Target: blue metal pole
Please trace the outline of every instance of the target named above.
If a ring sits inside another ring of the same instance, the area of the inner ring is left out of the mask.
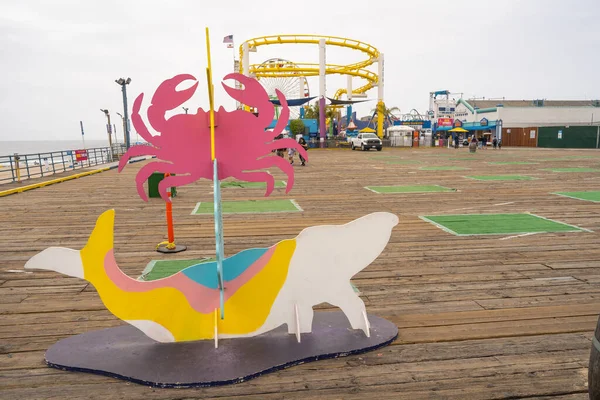
[[[350,123],[352,116],[352,105],[348,105],[347,108],[347,113],[346,130]]]

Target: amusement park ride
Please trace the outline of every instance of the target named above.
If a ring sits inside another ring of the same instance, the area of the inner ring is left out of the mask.
[[[322,142],[325,137],[325,104],[327,98],[333,107],[347,106],[348,121],[352,114],[352,103],[359,102],[353,99],[366,97],[366,92],[373,88],[377,87],[378,91],[377,102],[378,117],[377,134],[383,138],[384,80],[384,55],[374,47],[366,43],[351,39],[338,37],[311,35],[275,35],[251,39],[244,42],[240,45],[239,52],[241,63],[239,73],[258,79],[266,88],[269,95],[273,96],[275,88],[280,90],[287,96],[297,96],[287,99],[290,106],[303,104],[312,98],[306,82],[306,77],[319,76],[319,92],[318,96],[320,112],[319,129]],[[318,45],[319,51],[318,63],[304,62],[293,62],[281,59],[271,59],[259,64],[250,64],[250,53],[255,52],[258,47],[272,45]],[[334,46],[353,50],[364,54],[367,58],[361,61],[345,65],[326,63],[326,52],[327,46]],[[348,76],[347,87],[338,89],[332,98],[328,98],[326,94],[326,75],[337,74]],[[365,81],[363,85],[353,89],[352,82],[352,77],[358,77]],[[378,68],[376,73],[366,69],[376,63]],[[298,115],[299,111],[292,111],[292,116]],[[340,98],[345,94],[346,100]]]

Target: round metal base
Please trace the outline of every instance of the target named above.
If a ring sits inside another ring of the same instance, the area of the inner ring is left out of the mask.
[[[157,252],[164,253],[176,253],[184,251],[188,248],[187,247],[183,245],[176,245],[176,247],[172,249],[169,249],[165,246],[167,245],[161,245],[157,248]]]

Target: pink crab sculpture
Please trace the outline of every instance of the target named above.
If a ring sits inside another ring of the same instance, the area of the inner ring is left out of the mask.
[[[155,172],[175,174],[167,177],[160,182],[158,188],[162,198],[169,203],[167,188],[183,186],[204,178],[213,180],[213,169],[211,158],[210,113],[199,107],[196,114],[179,114],[166,119],[165,113],[178,107],[193,96],[198,86],[197,82],[188,89],[177,91],[175,87],[187,80],[196,80],[191,74],[181,74],[163,82],[156,91],[146,114],[151,125],[160,135],[152,136],[139,114],[144,94],[140,94],[133,104],[132,121],[136,131],[152,146],[140,145],[131,147],[120,160],[118,169],[120,173],[131,157],[150,155],[158,159],[143,166],[136,176],[137,191],[143,201],[149,200],[143,188],[144,182]],[[225,75],[224,80],[234,79],[243,84],[244,89],[234,89],[222,83],[225,90],[231,97],[258,110],[258,116],[244,110],[225,111],[222,107],[215,111],[215,153],[218,164],[218,180],[232,177],[239,180],[266,183],[266,196],[270,195],[275,185],[274,177],[262,169],[275,166],[287,175],[286,194],[294,185],[294,169],[284,158],[273,155],[272,151],[281,148],[294,148],[308,160],[306,152],[293,138],[273,139],[283,131],[289,119],[289,109],[286,99],[280,91],[276,91],[283,110],[273,131],[264,131],[273,121],[275,109],[263,87],[256,80],[237,73]]]

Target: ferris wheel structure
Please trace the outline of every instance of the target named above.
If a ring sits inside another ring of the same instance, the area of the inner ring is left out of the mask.
[[[273,100],[277,100],[276,90],[282,92],[286,99],[298,99],[310,97],[310,89],[306,77],[299,66],[291,61],[280,58],[271,58],[256,66],[254,75],[259,82],[265,89],[269,97]],[[299,119],[301,106],[290,106],[290,119]],[[284,76],[268,73],[277,71],[284,68],[290,72]],[[260,70],[263,73],[255,73]]]
[[[306,77],[318,77],[319,87],[317,92],[319,113],[318,129],[320,140],[323,142],[327,133],[326,126],[325,109],[327,100],[332,108],[337,109],[347,106],[347,118],[350,119],[352,104],[366,100],[366,93],[371,89],[377,88],[377,107],[378,111],[377,134],[383,138],[383,116],[382,111],[384,107],[384,58],[382,53],[374,47],[366,43],[352,39],[340,37],[315,35],[296,35],[284,34],[259,37],[247,40],[239,46],[239,72],[245,75],[254,77],[260,81],[264,79],[286,78],[296,81],[289,84],[286,79],[276,84],[284,86],[291,85],[296,94],[288,99],[301,100],[305,94],[300,95],[300,81],[306,81]],[[311,62],[292,62],[281,59],[271,59],[259,64],[250,64],[250,53],[257,52],[261,46],[296,45],[311,46],[318,51],[318,59]],[[347,64],[335,64],[327,61],[327,47],[343,48],[353,50],[358,56],[359,52],[363,57],[358,61]],[[332,97],[327,97],[326,75],[347,75],[347,87],[337,89]],[[360,78],[363,83],[358,87],[353,87],[353,79]],[[375,64],[377,68],[377,73],[368,69]],[[268,89],[272,84],[264,81],[263,86]],[[342,95],[346,95],[347,100],[342,100]],[[294,114],[300,110],[297,107]],[[296,106],[301,102],[294,102]]]

